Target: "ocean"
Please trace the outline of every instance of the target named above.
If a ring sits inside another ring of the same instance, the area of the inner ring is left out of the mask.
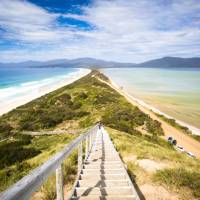
[[[200,69],[182,68],[125,68],[121,69],[103,69],[102,72],[112,79],[115,83],[123,88],[123,90],[127,92],[137,98],[142,100],[146,103],[175,118],[198,128],[200,128]]]
[[[65,68],[51,67],[53,68],[0,68],[0,112],[1,114],[11,109],[6,109],[6,106],[11,108],[23,104],[23,102],[27,102],[48,92],[52,90],[62,86],[70,80],[80,76],[88,71],[87,69],[83,69]],[[25,97],[28,101],[23,101]]]

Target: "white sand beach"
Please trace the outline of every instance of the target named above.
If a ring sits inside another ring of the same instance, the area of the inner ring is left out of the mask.
[[[32,91],[30,89],[30,92],[23,95],[7,101],[8,102],[0,102],[0,115],[2,115],[18,107],[31,101],[48,93],[67,85],[74,82],[75,81],[88,74],[92,70],[86,69],[81,69],[77,72],[73,72],[67,75],[66,74],[66,79],[63,79],[59,81],[55,84],[47,84],[37,88],[36,90]]]

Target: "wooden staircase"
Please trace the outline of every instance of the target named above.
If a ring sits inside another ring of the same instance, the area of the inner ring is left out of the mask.
[[[78,179],[75,184],[72,194],[71,200],[79,200],[77,199],[84,200],[140,200],[137,193],[118,154],[113,144],[104,128],[101,128],[98,132],[94,141],[90,152],[85,160],[79,173]]]

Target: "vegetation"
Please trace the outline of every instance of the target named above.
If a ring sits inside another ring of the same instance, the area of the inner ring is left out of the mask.
[[[198,135],[191,135],[193,138],[200,142],[200,136]]]
[[[147,128],[150,128],[153,134],[157,129],[159,134],[162,132],[159,123],[151,120],[148,116],[135,107],[128,103],[125,99],[106,84],[98,80],[96,77],[106,80],[109,80],[103,75],[95,71],[87,76],[71,84],[37,99],[29,103],[19,107],[12,111],[6,114],[0,118],[0,132],[1,138],[11,136],[18,132],[25,131],[39,131],[45,129],[52,129],[63,122],[69,120],[73,120],[80,121],[91,116],[99,116],[95,119],[93,119],[93,123],[96,123],[99,119],[109,126],[118,126],[119,129],[128,131],[135,132],[134,128],[138,126],[143,125],[146,120]],[[117,124],[115,120],[119,120]]]
[[[175,119],[168,118],[163,115],[162,115],[155,113],[155,114],[163,120],[165,121],[174,127],[181,130],[182,131],[187,134],[191,134],[191,132],[188,128],[177,123]]]
[[[169,187],[174,187],[179,189],[182,187],[187,187],[191,189],[192,190],[195,197],[200,198],[200,173],[197,171],[193,171],[187,170],[181,167],[182,168],[167,169],[161,170],[157,172],[154,176],[154,179],[157,181],[166,183]]]
[[[159,138],[158,136],[164,134],[159,122],[153,120],[147,115],[126,101],[126,99],[106,84],[98,79],[108,80],[109,79],[95,70],[88,75],[73,83],[41,97],[29,103],[19,107],[12,111],[4,115],[0,119],[0,136],[2,140],[0,143],[0,190],[3,190],[18,180],[58,151],[59,151],[68,143],[78,135],[76,134],[67,134],[72,130],[77,130],[81,133],[101,120],[108,127],[118,130],[111,136],[115,142],[118,138],[122,141],[117,148],[121,152],[127,152],[136,153],[138,158],[153,157],[161,160],[170,159],[177,156],[177,154],[170,145]],[[76,169],[75,157],[71,160],[67,161],[65,170],[69,178],[65,183],[73,182]],[[53,178],[43,186],[42,191],[44,199],[53,199],[55,194],[53,187]],[[32,131],[55,130],[63,130],[63,134],[51,135],[29,136],[23,135],[24,131],[32,135]],[[149,135],[144,135],[139,131],[138,127],[143,127],[148,131]],[[137,168],[134,163],[129,163],[130,169]],[[177,160],[182,160],[182,156],[178,155]]]
[[[63,176],[64,180],[63,181],[64,185],[70,185],[70,188],[67,188],[68,192],[70,190],[72,185],[75,180],[77,172],[77,151],[75,151],[64,163],[62,167],[63,171]],[[33,200],[41,199],[44,200],[55,200],[56,198],[56,183],[55,174],[51,175],[46,182],[42,187],[40,191],[40,194],[41,192],[39,199],[37,196],[38,193],[37,193],[30,199]]]
[[[24,148],[20,141],[18,142],[12,142],[9,144],[3,145],[1,146],[0,159],[0,169],[2,169],[15,163],[21,162],[29,158],[31,158],[39,154],[40,152],[39,150],[35,150],[35,148]]]
[[[190,129],[177,123],[175,119],[170,119],[166,117],[163,115],[162,115],[155,113],[155,114],[163,120],[170,124],[172,126],[180,130],[184,133],[187,134],[193,138],[198,141],[200,141],[200,136],[198,135],[191,134],[193,133],[189,130]]]
[[[19,134],[11,138],[10,140],[1,142],[0,145],[0,187],[0,191],[5,190],[7,187],[15,182],[31,171],[33,169],[44,162],[51,156],[62,149],[66,144],[72,140],[75,136],[67,134],[55,135],[47,135],[37,136],[33,137],[33,136]]]
[[[155,187],[161,185],[167,189],[171,194],[175,192],[179,194],[179,199],[200,199],[200,174],[199,170],[200,166],[200,162],[198,159],[194,159],[190,158],[185,154],[178,152],[174,149],[172,145],[158,137],[156,141],[147,135],[133,135],[125,132],[114,130],[116,129],[107,128],[108,132],[116,147],[119,152],[121,157],[126,164],[128,168],[128,172],[131,178],[135,180],[139,186],[146,184],[154,185]],[[164,168],[157,171],[153,172],[148,171],[145,166],[141,167],[137,162],[144,159],[152,161],[158,164],[162,163],[166,165]],[[188,193],[185,192],[187,189]]]
[[[3,121],[0,121],[0,139],[3,139],[10,135],[13,128],[9,125],[11,124],[9,124],[5,121],[1,120]]]

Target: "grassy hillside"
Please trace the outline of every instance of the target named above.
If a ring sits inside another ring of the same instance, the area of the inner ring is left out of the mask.
[[[181,162],[186,158],[179,154],[169,145],[157,136],[163,135],[163,131],[159,122],[153,120],[147,115],[126,101],[124,97],[119,94],[107,85],[96,78],[97,77],[108,81],[107,77],[94,70],[92,73],[69,85],[48,94],[16,109],[4,115],[0,119],[0,136],[1,140],[0,145],[0,190],[3,190],[26,174],[31,170],[42,163],[58,151],[62,149],[64,145],[68,143],[74,138],[99,121],[103,122],[105,126],[109,127],[112,138],[117,146],[124,159],[124,152],[135,155],[138,160],[147,157],[153,159],[168,160],[172,159],[172,163]],[[65,168],[69,175],[75,175],[76,171],[75,165],[76,155],[70,159]],[[156,174],[152,181],[166,185],[168,184],[163,177],[168,171],[161,172]],[[199,183],[198,181],[195,186],[188,186],[189,183],[183,184],[179,184],[180,187],[188,187],[198,197],[198,193],[194,187],[198,189]],[[131,173],[137,173],[138,168],[133,159],[128,165]],[[33,131],[39,133],[51,131],[60,131],[59,134],[42,135],[34,136]],[[193,161],[187,157],[188,164],[191,160],[192,166],[192,172],[199,165],[199,161]],[[50,199],[54,197],[55,192],[51,192],[51,198],[46,193],[46,199]],[[48,186],[45,191],[50,191]],[[118,140],[122,140],[119,145]],[[141,145],[145,143],[145,148]],[[66,183],[72,180],[66,180]],[[171,179],[175,176],[172,174]],[[50,190],[54,191],[55,188]]]
[[[122,159],[126,163],[130,176],[135,179],[137,184],[142,188],[145,186],[154,186],[154,191],[150,191],[155,194],[155,199],[157,199],[159,193],[158,190],[159,186],[163,187],[164,192],[168,191],[170,196],[164,199],[175,199],[172,197],[177,195],[177,199],[200,199],[200,161],[190,158],[186,155],[178,152],[168,143],[162,139],[158,137],[157,141],[153,141],[148,135],[137,136],[139,135],[131,135],[128,133],[109,128],[107,128],[112,140],[120,154]],[[159,195],[162,197],[162,194]]]

